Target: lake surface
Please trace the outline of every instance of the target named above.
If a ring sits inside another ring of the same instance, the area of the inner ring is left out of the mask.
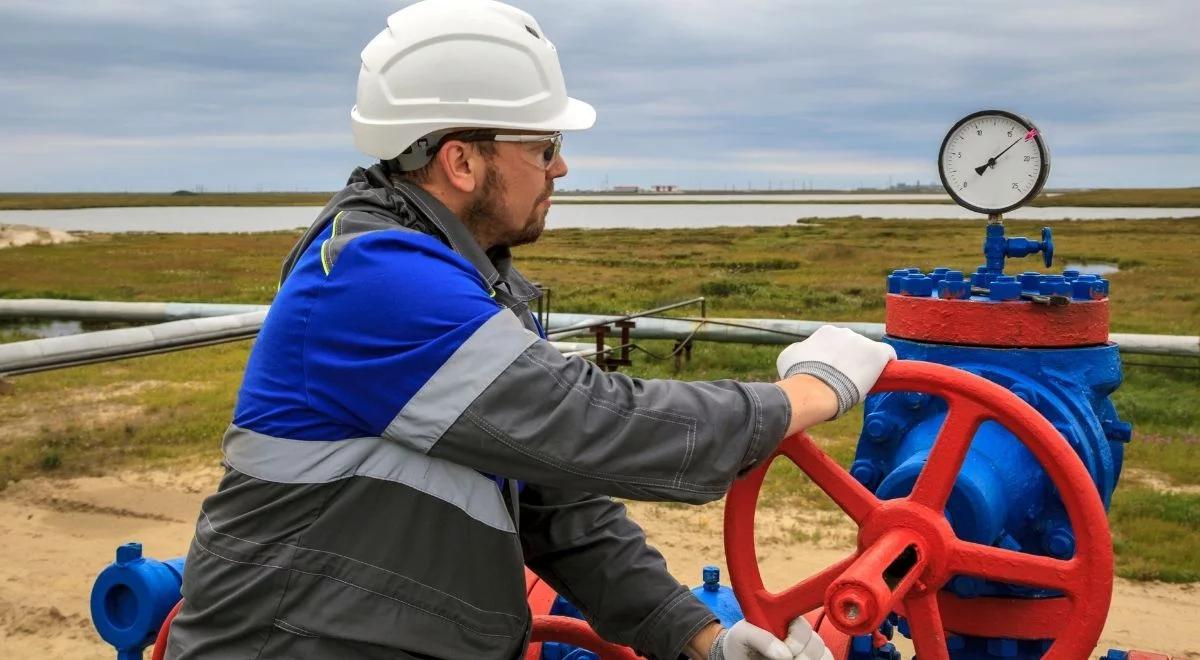
[[[836,204],[820,203],[770,204],[740,203],[730,204],[652,204],[622,202],[595,204],[560,204],[551,209],[547,222],[548,228],[694,228],[722,226],[788,226],[798,219],[821,219],[853,216],[890,219],[956,219],[984,221],[983,216],[951,204]],[[253,232],[285,230],[309,226],[322,207],[160,207],[17,211],[0,211],[0,224],[21,224],[72,231],[197,233],[212,232]],[[1200,217],[1200,208],[1105,208],[1058,207],[1054,208],[1023,208],[1005,215],[1009,219],[1044,220],[1078,219],[1084,220]]]

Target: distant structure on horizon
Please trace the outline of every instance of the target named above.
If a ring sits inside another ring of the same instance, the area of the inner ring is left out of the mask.
[[[618,185],[611,188],[611,192],[618,193],[636,193],[640,192],[640,187],[636,185]]]

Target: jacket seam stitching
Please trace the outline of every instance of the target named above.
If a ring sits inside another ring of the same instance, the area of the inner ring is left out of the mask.
[[[379,570],[419,585],[481,613],[505,616],[518,620],[523,618],[513,614],[480,608],[458,597],[426,584],[407,575],[393,571],[377,565],[340,554],[335,552],[281,542],[271,543],[262,543],[223,532],[217,529],[207,512],[202,508],[201,513],[207,522],[210,529],[216,534],[261,547],[282,547],[335,556],[361,565]]]
[[[668,411],[636,407],[629,410],[592,397],[586,390],[564,380],[548,364],[526,352],[520,357],[525,357],[545,371],[559,386],[578,393],[585,398],[588,405],[608,411],[625,419],[636,415],[659,421],[683,426],[686,430],[684,437],[685,441],[684,456],[671,483],[675,485],[685,484],[683,477],[690,462],[696,440],[695,436],[697,421],[693,416]],[[677,419],[667,419],[673,416]]]
[[[635,644],[640,647],[646,647],[649,643],[648,637],[657,627],[660,622],[683,601],[690,592],[683,590],[672,599],[665,604],[662,609],[644,624],[643,630],[635,639]]]
[[[390,600],[398,602],[430,615],[446,621],[455,626],[482,636],[512,639],[514,636],[498,633],[489,633],[477,630],[461,622],[456,621],[445,616],[428,610],[408,601],[361,586],[333,576],[306,571],[292,567],[286,567],[270,564],[237,560],[220,554],[207,547],[197,538],[195,542],[198,547],[209,554],[225,561],[246,565],[251,565],[303,574],[336,581],[350,587],[371,593]]]
[[[646,487],[675,487],[683,491],[702,494],[723,494],[726,489],[719,484],[713,485],[683,481],[679,482],[657,479],[649,479],[578,468],[570,464],[539,453],[520,444],[489,423],[469,408],[463,414],[487,434],[511,449],[535,460],[578,476],[584,476],[610,482],[623,482]]]

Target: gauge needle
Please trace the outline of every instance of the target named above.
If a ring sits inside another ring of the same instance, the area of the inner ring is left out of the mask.
[[[1022,138],[1017,138],[1007,147],[995,156],[989,159],[984,165],[974,168],[978,175],[982,175],[986,171],[988,167],[994,167],[997,160],[1005,153],[1022,140],[1027,141],[1036,137],[1038,133],[1036,129],[1032,129]]]

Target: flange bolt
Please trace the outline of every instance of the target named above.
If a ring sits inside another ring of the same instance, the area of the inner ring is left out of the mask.
[[[989,292],[989,299],[993,301],[1011,301],[1020,299],[1021,287],[1014,276],[1000,275],[991,281]]]
[[[1076,300],[1093,300],[1093,289],[1098,279],[1096,275],[1086,274],[1078,276],[1072,283],[1072,298]]]
[[[1069,281],[1072,281],[1080,277],[1081,275],[1080,271],[1076,270],[1064,270],[1063,273],[1064,278]]]
[[[1034,271],[1026,271],[1019,276],[1019,280],[1022,290],[1026,291],[1037,292],[1039,288],[1041,273]]]
[[[859,460],[854,462],[850,470],[851,476],[864,486],[870,489],[874,488],[879,477],[879,470],[867,460]]]
[[[903,292],[903,285],[909,273],[906,269],[895,269],[887,278],[887,291],[891,294],[899,294]]]
[[[1071,284],[1061,275],[1046,275],[1042,280],[1039,286],[1039,293],[1043,295],[1071,295]]]
[[[1056,525],[1046,531],[1043,536],[1043,547],[1050,555],[1060,559],[1068,559],[1074,554],[1075,548],[1075,538],[1072,532],[1068,527],[1061,525]]]
[[[904,283],[904,294],[919,297],[927,297],[932,295],[934,281],[930,278],[920,274],[910,274]]]
[[[863,430],[864,436],[877,443],[882,443],[890,440],[896,425],[894,417],[886,412],[874,412],[866,416]]]
[[[970,295],[970,286],[964,279],[964,274],[960,271],[948,271],[937,285],[938,296],[943,299],[967,299]]]

